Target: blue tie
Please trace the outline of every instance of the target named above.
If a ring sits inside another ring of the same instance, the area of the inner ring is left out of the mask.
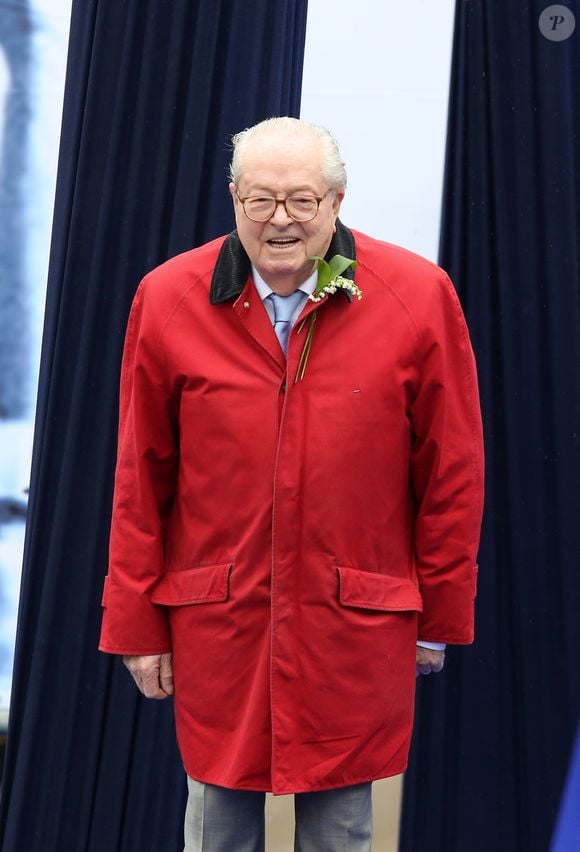
[[[291,321],[295,311],[301,302],[307,295],[301,290],[297,290],[288,296],[281,296],[272,292],[268,297],[273,302],[275,319],[274,324],[274,329],[280,343],[282,349],[286,354],[291,325]]]

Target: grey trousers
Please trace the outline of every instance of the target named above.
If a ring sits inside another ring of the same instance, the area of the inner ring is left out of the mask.
[[[188,777],[189,794],[185,820],[185,852],[264,852],[265,832],[264,813],[265,793],[228,789],[198,782]],[[348,787],[312,793],[295,794],[295,852],[371,852],[372,816],[371,782]]]

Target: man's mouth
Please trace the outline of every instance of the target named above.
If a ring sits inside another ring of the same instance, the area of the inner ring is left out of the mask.
[[[282,249],[290,247],[296,244],[299,240],[296,238],[290,237],[285,238],[274,238],[267,241],[268,245],[276,249]]]

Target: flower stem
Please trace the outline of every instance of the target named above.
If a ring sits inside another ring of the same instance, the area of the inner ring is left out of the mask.
[[[317,309],[311,315],[307,336],[300,355],[298,366],[295,378],[295,383],[302,380],[304,377],[312,343],[314,327],[317,316]]]

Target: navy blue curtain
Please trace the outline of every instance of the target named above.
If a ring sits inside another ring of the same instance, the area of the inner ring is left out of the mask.
[[[40,381],[28,525],[0,825],[3,852],[161,852],[182,849],[183,775],[175,746],[171,702],[153,703],[141,698],[119,660],[97,653],[100,618],[100,593],[105,572],[116,439],[118,376],[125,324],[134,291],[142,275],[168,257],[230,230],[233,224],[226,172],[230,134],[273,114],[298,115],[306,20],[306,0],[74,0]]]
[[[580,709],[579,651],[580,647],[580,261],[578,249],[580,213],[580,101],[580,26],[569,39],[554,41],[540,31],[539,18],[547,2],[473,0],[457,3],[454,42],[440,259],[453,277],[466,310],[479,364],[487,454],[487,498],[480,562],[476,644],[470,649],[450,649],[445,674],[419,685],[415,739],[405,790],[400,850],[406,852],[545,852],[549,848]],[[580,7],[566,2],[564,11],[576,10],[577,24]],[[549,26],[560,27],[556,14]]]

